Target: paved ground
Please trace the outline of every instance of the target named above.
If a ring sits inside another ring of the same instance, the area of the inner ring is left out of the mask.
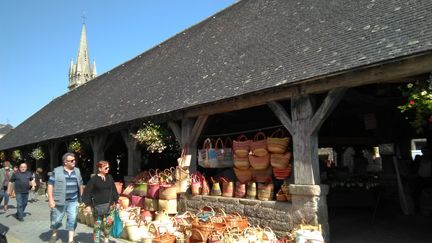
[[[373,210],[364,208],[338,208],[329,210],[330,234],[332,243],[380,243],[384,242],[399,243],[428,243],[432,242],[432,216],[423,216],[419,215],[413,216],[404,216],[400,210],[398,202],[387,201],[380,204],[374,219],[373,214]]]
[[[48,242],[52,232],[49,229],[49,210],[48,203],[44,200],[28,204],[26,211],[26,216],[23,222],[18,221],[13,215],[17,212],[15,207],[16,203],[15,198],[11,198],[9,210],[5,213],[1,206],[0,213],[0,223],[10,228],[7,234],[8,243],[29,243]],[[89,227],[83,224],[78,223],[78,227],[76,231],[76,240],[79,242],[92,242],[92,228]],[[60,229],[58,242],[67,242],[67,231]],[[109,242],[130,242],[128,241],[111,238]],[[64,226],[65,220],[63,224]]]
[[[400,242],[421,243],[432,242],[432,229],[431,231],[432,220],[432,216],[404,216],[400,211],[397,203],[388,202],[381,204],[374,220],[372,210],[368,209],[330,209],[329,213],[331,232],[331,239],[332,243],[364,243],[362,242],[375,243],[389,242],[396,243]],[[10,204],[10,209],[6,212],[0,209],[0,223],[9,227],[10,229],[7,235],[8,243],[29,243],[48,242],[51,233],[49,230],[49,210],[47,202],[43,200],[33,203],[29,203],[26,212],[28,213],[23,222],[17,221],[13,215],[16,211],[15,206],[15,199],[11,199]],[[78,224],[76,240],[79,242],[92,242],[92,228],[82,224]],[[60,229],[58,242],[66,242],[67,238],[67,232]],[[130,241],[115,239],[111,239],[110,243],[117,242],[125,243]]]

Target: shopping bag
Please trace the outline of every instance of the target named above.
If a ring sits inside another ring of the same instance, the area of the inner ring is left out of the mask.
[[[218,160],[216,151],[214,147],[213,146],[211,139],[208,138],[204,140],[204,141],[202,149],[199,149],[198,154],[198,164],[204,168],[218,168]]]
[[[123,232],[123,223],[119,215],[118,209],[117,208],[114,212],[113,223],[111,231],[111,236],[115,237],[113,238],[118,238],[122,236]]]

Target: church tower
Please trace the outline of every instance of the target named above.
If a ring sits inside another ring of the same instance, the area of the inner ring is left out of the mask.
[[[93,65],[90,62],[87,43],[85,22],[83,21],[80,41],[76,63],[74,64],[72,59],[71,61],[69,71],[69,83],[68,87],[70,91],[71,90],[89,81],[97,76],[96,69],[96,63],[93,59]]]

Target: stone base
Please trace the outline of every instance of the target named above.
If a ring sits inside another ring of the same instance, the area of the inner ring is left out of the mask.
[[[290,192],[292,195],[292,202],[263,201],[257,200],[222,197],[210,196],[192,196],[186,193],[180,197],[179,204],[179,212],[190,211],[195,213],[205,206],[209,206],[213,208],[221,208],[227,213],[233,213],[237,212],[248,217],[250,225],[258,225],[262,227],[270,227],[279,237],[284,236],[296,226],[302,223],[312,224],[313,225],[321,224],[323,231],[323,235],[328,243],[329,231],[326,196],[328,192],[328,186],[324,185],[290,185]]]

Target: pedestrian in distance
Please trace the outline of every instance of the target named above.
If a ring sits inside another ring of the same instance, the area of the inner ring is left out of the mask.
[[[52,235],[49,242],[52,243],[57,241],[57,233],[62,224],[62,221],[66,213],[67,217],[65,229],[68,231],[68,242],[74,242],[74,233],[77,226],[77,211],[79,201],[80,203],[83,189],[83,183],[80,171],[79,169],[75,167],[76,162],[74,153],[68,153],[63,154],[62,159],[63,165],[55,168],[52,173],[48,181],[48,186],[47,190],[49,206],[51,210],[51,215],[50,213]]]
[[[12,193],[12,182],[14,187],[16,196],[17,210],[16,217],[18,221],[24,221],[24,213],[28,202],[29,192],[30,190],[34,190],[35,184],[34,179],[31,172],[28,170],[28,166],[26,162],[23,161],[18,164],[18,171],[11,176],[8,186],[8,192],[10,196]]]
[[[11,167],[10,161],[5,161],[3,164],[4,167],[0,169],[0,187],[1,185],[0,192],[0,205],[4,198],[4,205],[3,207],[4,211],[7,211],[8,209],[9,196],[7,188],[8,188],[10,178],[12,177],[13,173],[13,171]]]
[[[102,232],[103,234],[105,243],[109,242],[109,236],[111,231],[113,220],[113,210],[119,197],[115,185],[114,180],[109,173],[109,161],[101,161],[97,163],[98,174],[94,176],[88,181],[83,194],[83,202],[86,206],[86,209],[89,213],[93,209],[94,224],[93,237],[94,242],[100,242]]]

